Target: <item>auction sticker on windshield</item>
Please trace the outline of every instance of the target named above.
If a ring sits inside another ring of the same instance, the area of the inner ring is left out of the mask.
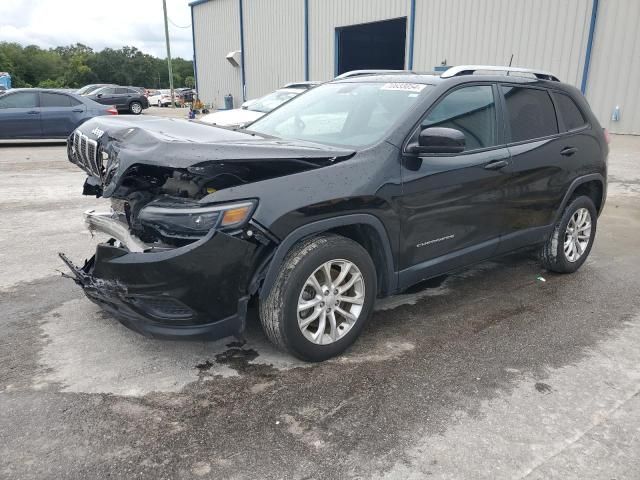
[[[386,83],[380,90],[397,90],[411,92],[421,92],[426,86],[425,84],[409,83],[400,83],[397,82],[393,83]]]

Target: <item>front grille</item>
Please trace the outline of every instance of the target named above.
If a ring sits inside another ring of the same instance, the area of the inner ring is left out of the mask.
[[[75,161],[86,170],[90,173],[99,178],[103,175],[101,161],[98,157],[99,154],[97,142],[89,138],[85,135],[78,131],[75,131],[72,140],[72,149]]]

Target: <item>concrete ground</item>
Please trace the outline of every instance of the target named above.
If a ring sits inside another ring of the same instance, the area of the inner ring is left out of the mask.
[[[576,275],[556,275],[543,272],[532,253],[522,253],[484,263],[378,304],[376,313],[355,345],[345,355],[323,364],[306,365],[274,350],[264,339],[253,313],[246,346],[229,342],[197,343],[151,341],[129,331],[89,302],[71,281],[60,276],[63,266],[55,254],[62,250],[78,261],[92,253],[96,241],[82,227],[82,211],[103,201],[80,196],[84,175],[65,160],[64,146],[0,146],[0,479],[54,478],[370,479],[640,479],[640,249],[640,137],[613,137],[609,196],[591,256]]]

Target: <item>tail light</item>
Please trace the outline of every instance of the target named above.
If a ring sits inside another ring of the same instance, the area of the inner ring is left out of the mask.
[[[118,115],[118,112],[116,108],[115,107],[111,107],[106,110],[106,112],[110,115]]]
[[[607,128],[603,128],[603,131],[606,143],[609,144],[610,144],[611,138],[609,131],[608,132]]]

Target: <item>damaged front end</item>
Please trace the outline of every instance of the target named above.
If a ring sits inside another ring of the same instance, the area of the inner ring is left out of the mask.
[[[250,292],[249,284],[256,269],[267,260],[278,240],[252,218],[260,200],[240,197],[234,201],[216,202],[216,192],[251,183],[320,167],[350,156],[352,152],[327,150],[311,145],[290,144],[253,135],[191,122],[152,118],[124,120],[98,119],[87,122],[72,134],[68,141],[68,158],[88,173],[83,194],[110,198],[111,208],[103,212],[89,211],[85,213],[85,222],[90,231],[105,235],[108,240],[98,245],[95,255],[81,267],[74,265],[65,255],[61,256],[88,297],[132,329],[149,336],[180,338],[218,338],[241,334]]]

